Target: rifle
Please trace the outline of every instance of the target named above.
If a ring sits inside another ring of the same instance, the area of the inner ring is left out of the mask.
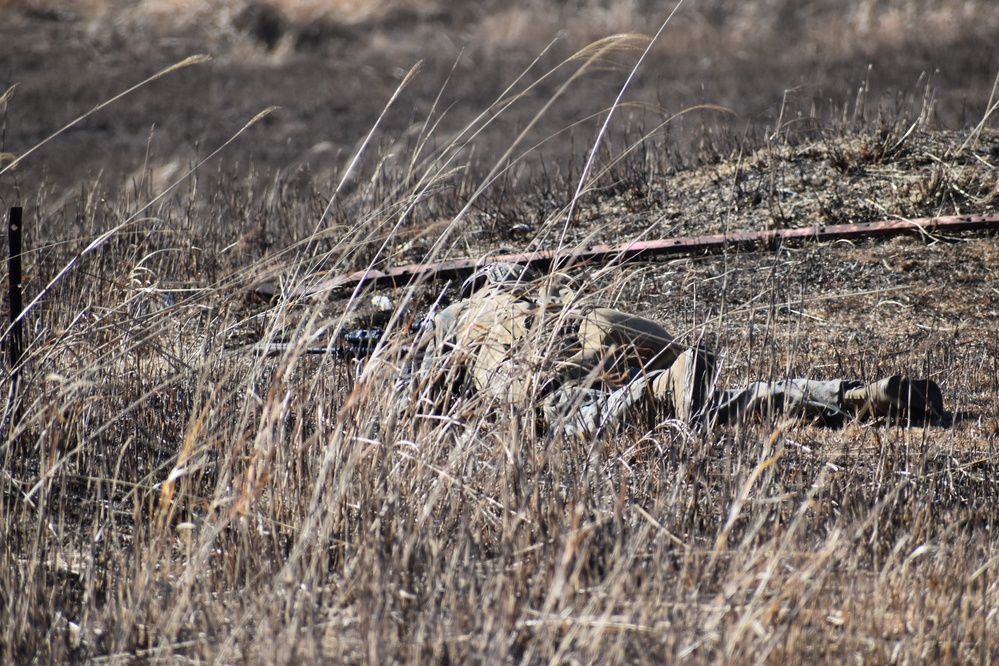
[[[342,331],[339,336],[328,345],[324,346],[309,346],[300,351],[306,354],[332,354],[335,358],[344,359],[361,359],[370,356],[385,335],[385,330],[380,328],[354,329]],[[296,347],[293,343],[259,342],[240,349],[264,356],[275,356],[288,351]],[[412,323],[410,327],[410,333],[419,333],[431,325],[429,319]],[[408,353],[413,347],[409,344],[403,344],[402,350]]]
[[[335,358],[350,359],[359,359],[369,356],[384,336],[384,329],[374,328],[370,329],[355,329],[344,331],[327,346],[311,346],[304,348],[302,352],[308,354],[332,354]],[[297,346],[292,343],[258,342],[243,349],[253,353],[266,356],[274,356],[289,351]]]

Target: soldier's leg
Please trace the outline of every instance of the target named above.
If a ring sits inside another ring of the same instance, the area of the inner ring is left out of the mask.
[[[839,423],[847,415],[844,409],[844,382],[840,380],[825,381],[802,379],[792,379],[772,382],[754,382],[742,389],[728,389],[715,394],[712,410],[720,423],[730,422],[746,416],[769,418],[782,415],[788,417],[819,421],[826,424]]]
[[[716,395],[713,409],[720,422],[726,422],[748,415],[767,418],[779,415],[818,421],[831,426],[840,423],[846,418],[888,417],[939,418],[944,414],[941,390],[932,380],[912,380],[899,376],[894,376],[866,386],[856,381],[794,379],[775,382],[755,382],[744,388],[721,391]]]
[[[652,392],[661,412],[677,419],[690,423],[700,420],[706,415],[711,402],[712,385],[714,381],[716,361],[712,353],[702,348],[691,348],[678,355],[667,370],[655,377],[652,384]]]
[[[548,427],[572,437],[593,438],[625,425],[649,425],[655,412],[651,384],[666,371],[659,370],[637,376],[623,386],[615,390],[569,385],[560,387],[545,396],[542,406],[542,414]]]
[[[898,375],[887,378],[866,386],[858,382],[850,382],[844,390],[844,408],[861,419],[868,416],[879,417],[902,417],[909,416],[919,419],[929,418],[934,419],[944,415],[942,393],[938,385],[930,379],[912,380]]]

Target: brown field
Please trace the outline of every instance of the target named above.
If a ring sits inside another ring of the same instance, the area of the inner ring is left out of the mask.
[[[949,414],[940,423],[851,423],[838,430],[781,421],[694,430],[672,420],[597,442],[568,441],[530,426],[533,419],[466,395],[442,415],[417,415],[392,397],[408,326],[455,291],[438,282],[303,298],[262,298],[250,287],[268,280],[285,288],[368,267],[686,235],[999,211],[999,9],[987,0],[685,1],[660,37],[649,41],[673,6],[657,2],[399,0],[395,2],[0,0],[0,69],[9,93],[0,104],[0,203],[25,211],[25,348],[18,402],[5,364],[0,442],[0,663],[346,663],[750,663],[991,663],[999,660],[999,512],[999,245],[993,233],[926,234],[890,239],[798,244],[607,266],[572,266],[566,274],[586,298],[658,319],[686,343],[707,343],[720,354],[722,385],[779,377],[877,379],[897,372],[936,380]],[[304,352],[350,327],[389,327],[386,345],[366,364]],[[195,53],[212,57],[164,74],[100,110],[94,107]],[[255,356],[242,347],[262,340],[292,343],[276,357]],[[375,295],[391,298],[394,312],[376,311]],[[647,56],[604,123],[646,46]]]

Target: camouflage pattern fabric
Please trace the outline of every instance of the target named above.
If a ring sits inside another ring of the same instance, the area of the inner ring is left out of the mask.
[[[831,424],[854,418],[889,417],[937,418],[943,415],[942,393],[933,381],[892,377],[867,386],[857,381],[794,379],[772,382],[754,382],[741,389],[715,389],[716,363],[713,353],[700,347],[684,348],[657,322],[610,308],[595,307],[526,268],[511,264],[492,264],[473,275],[463,286],[463,298],[434,316],[416,344],[410,384],[431,409],[440,409],[442,397],[464,390],[524,412],[537,407],[545,426],[571,436],[596,437],[627,423],[653,425],[656,420],[675,419],[690,424],[783,416]]]

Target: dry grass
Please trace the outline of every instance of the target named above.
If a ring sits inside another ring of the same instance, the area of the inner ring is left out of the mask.
[[[42,296],[28,315],[22,419],[3,423],[0,518],[0,660],[7,662],[642,662],[985,662],[999,658],[994,497],[999,470],[999,248],[994,237],[941,237],[801,246],[625,266],[573,267],[568,275],[587,298],[657,318],[687,342],[704,341],[722,353],[722,384],[790,375],[874,379],[896,372],[932,377],[942,386],[953,421],[945,426],[851,425],[837,431],[786,423],[754,423],[699,432],[669,421],[597,442],[570,441],[538,431],[531,414],[499,409],[477,396],[458,396],[438,415],[393,398],[407,327],[448,289],[434,282],[385,292],[397,309],[381,314],[369,305],[373,292],[331,294],[315,299],[261,301],[247,287],[265,277],[288,285],[365,266],[640,237],[905,216],[997,211],[999,136],[993,129],[935,132],[923,97],[909,108],[865,111],[777,123],[769,131],[737,139],[705,129],[697,152],[682,151],[669,126],[652,129],[631,118],[606,136],[570,221],[565,217],[580,177],[579,163],[518,171],[528,138],[505,159],[476,155],[476,130],[507,112],[500,101],[461,132],[438,134],[431,119],[403,140],[383,140],[380,126],[354,166],[345,157],[333,181],[293,171],[266,178],[206,166],[167,188],[150,167],[113,195],[94,184],[55,206],[40,189],[28,231],[27,296]],[[366,365],[303,353],[343,328],[372,325],[390,328],[387,345]],[[293,342],[278,358],[255,357],[238,349],[259,339]],[[634,58],[634,51],[610,49],[600,56]]]

